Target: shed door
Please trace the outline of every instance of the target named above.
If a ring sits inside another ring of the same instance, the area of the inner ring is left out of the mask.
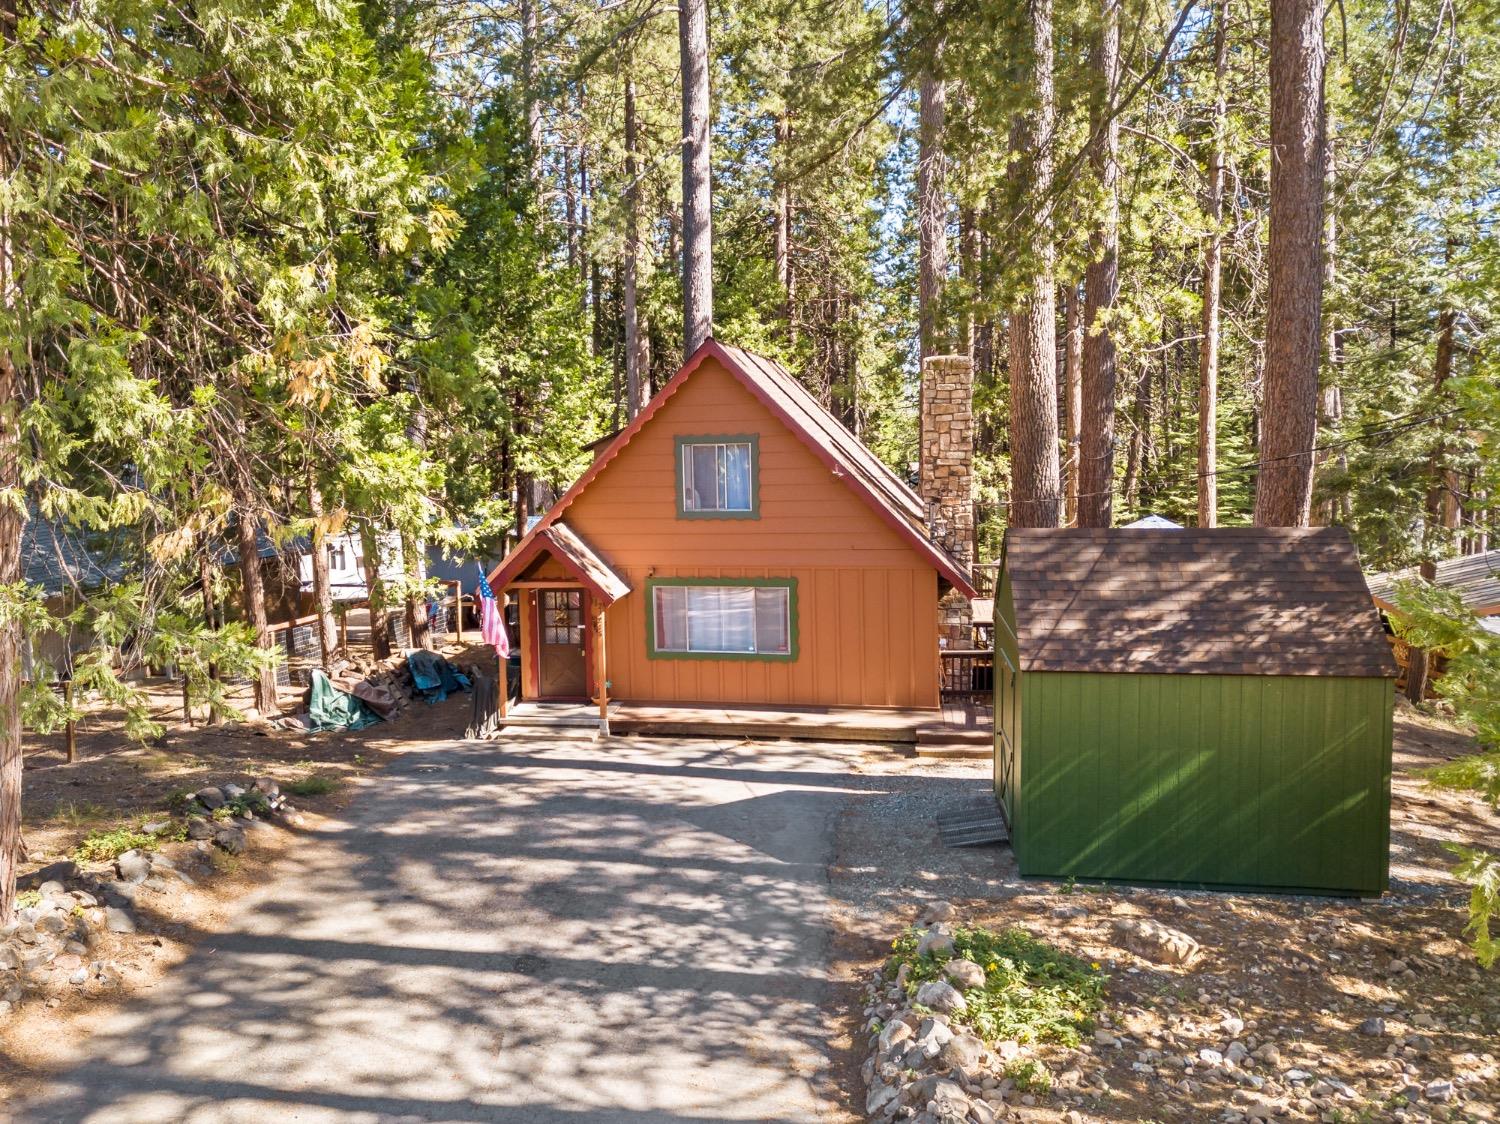
[[[584,591],[576,589],[543,589],[539,595],[539,695],[545,698],[581,698],[586,696],[587,688]]]

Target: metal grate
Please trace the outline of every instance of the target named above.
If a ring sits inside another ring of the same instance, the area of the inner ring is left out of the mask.
[[[1009,830],[999,806],[992,795],[965,800],[937,816],[938,830],[944,846],[951,848],[998,844],[1009,842]]]

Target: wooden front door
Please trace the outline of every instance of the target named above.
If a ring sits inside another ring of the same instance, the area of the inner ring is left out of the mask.
[[[574,589],[544,589],[539,591],[538,602],[539,649],[538,692],[542,698],[584,698],[587,694],[586,594],[581,590]]]

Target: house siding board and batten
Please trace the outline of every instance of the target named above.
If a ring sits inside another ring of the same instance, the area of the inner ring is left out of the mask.
[[[1013,652],[1014,670],[997,665],[995,787],[1009,819],[1019,868],[1026,875],[1375,896],[1387,888],[1393,663],[1348,538],[1341,529],[1228,529],[1209,531],[1011,531],[1007,539],[996,612],[997,648]]]
[[[799,388],[789,389],[779,368],[711,342],[651,403],[646,414],[607,445],[581,479],[532,533],[560,524],[592,549],[631,592],[609,605],[604,621],[610,697],[628,701],[737,704],[934,707],[938,705],[937,613],[940,573],[937,553],[913,515],[921,507],[908,490],[853,439],[825,435],[834,422]],[[649,588],[676,579],[791,583],[795,588],[792,657],[744,658],[651,651]],[[754,518],[681,518],[681,438],[722,440],[721,435],[754,435],[755,510]],[[792,430],[766,399],[786,413],[797,412],[813,441]],[[752,361],[755,393],[728,366]],[[968,577],[943,555],[940,565],[967,587]],[[503,563],[496,575],[505,582],[520,576]],[[510,557],[529,551],[530,535]]]

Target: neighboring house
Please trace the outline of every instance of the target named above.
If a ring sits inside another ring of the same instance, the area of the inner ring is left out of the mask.
[[[495,589],[519,596],[523,697],[699,703],[937,708],[939,701],[938,600],[951,587],[972,598],[970,576],[930,537],[919,498],[823,408],[786,370],[769,360],[711,340],[702,346],[517,545],[490,577]]]
[[[1223,528],[1198,530],[1008,530],[995,615],[996,794],[1007,817],[1020,874],[1375,896],[1387,889],[1394,664],[1348,534],[1342,529]]]
[[[72,528],[41,518],[33,508],[23,528],[21,547],[21,579],[42,591],[44,603],[53,616],[61,619],[76,608],[83,593],[121,581],[130,570],[119,537]],[[74,631],[67,635],[51,631],[22,644],[23,675],[29,678],[34,660],[40,660],[57,670],[66,669],[70,652],[78,652],[90,642],[88,634]]]
[[[1465,606],[1481,618],[1500,615],[1500,549],[1452,558],[1436,563],[1433,584],[1457,592]],[[1388,613],[1396,610],[1393,601],[1397,583],[1402,580],[1417,580],[1421,576],[1417,566],[1402,570],[1370,575],[1369,584],[1372,597],[1381,610]]]
[[[325,539],[323,546],[329,559],[329,584],[335,601],[361,601],[369,597],[364,564],[364,551],[360,534],[353,532],[345,532]],[[311,613],[313,590],[311,544],[310,538],[300,537],[283,550],[294,559],[302,607]],[[379,573],[381,580],[396,580],[403,577],[403,553],[400,536],[394,532],[386,532],[379,538],[381,562]]]

